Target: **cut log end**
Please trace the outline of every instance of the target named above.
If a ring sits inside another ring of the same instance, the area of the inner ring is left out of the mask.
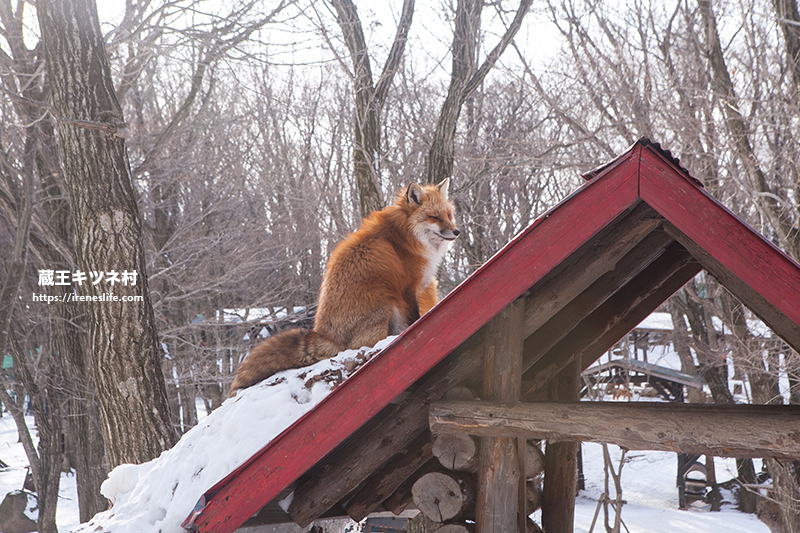
[[[472,472],[476,471],[478,462],[478,456],[476,443],[474,438],[465,433],[447,433],[433,436],[432,453],[445,468],[458,471],[468,471]]]
[[[462,488],[461,484],[452,476],[438,472],[432,472],[423,476],[415,482],[412,488],[412,498],[417,507],[430,519],[439,523],[456,518],[465,511],[470,499]]]
[[[539,445],[528,440],[526,447],[525,468],[526,479],[532,479],[542,474],[544,470],[544,455]]]
[[[446,524],[436,529],[435,529],[433,533],[474,533],[475,529],[471,524]]]

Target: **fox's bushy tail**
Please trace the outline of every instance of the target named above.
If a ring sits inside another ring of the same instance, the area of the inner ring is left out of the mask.
[[[342,349],[313,330],[293,329],[268,338],[254,348],[237,370],[230,392],[230,397],[234,396],[237,390],[249,387],[261,381],[282,370],[307,366],[323,359],[332,357],[339,353]]]

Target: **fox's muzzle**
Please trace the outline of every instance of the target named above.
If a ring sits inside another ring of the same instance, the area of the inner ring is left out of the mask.
[[[438,232],[437,233],[440,237],[446,240],[451,241],[456,239],[460,233],[459,229],[449,230],[450,229]]]

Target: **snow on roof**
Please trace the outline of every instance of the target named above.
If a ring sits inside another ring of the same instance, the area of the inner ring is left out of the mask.
[[[359,367],[391,342],[395,337],[389,337],[372,347],[345,351],[332,358],[304,368],[281,372],[259,384],[239,392],[235,398],[229,399],[184,435],[173,448],[162,453],[158,458],[140,465],[124,464],[114,469],[101,487],[101,493],[113,503],[112,509],[99,513],[73,533],[184,533],[180,523],[190,514],[198,499],[213,485],[247,460],[306,412],[310,410]]]

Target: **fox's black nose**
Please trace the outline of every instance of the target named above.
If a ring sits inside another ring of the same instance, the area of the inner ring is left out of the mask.
[[[460,230],[456,229],[455,230],[454,228],[453,233],[456,237],[460,234]]]

